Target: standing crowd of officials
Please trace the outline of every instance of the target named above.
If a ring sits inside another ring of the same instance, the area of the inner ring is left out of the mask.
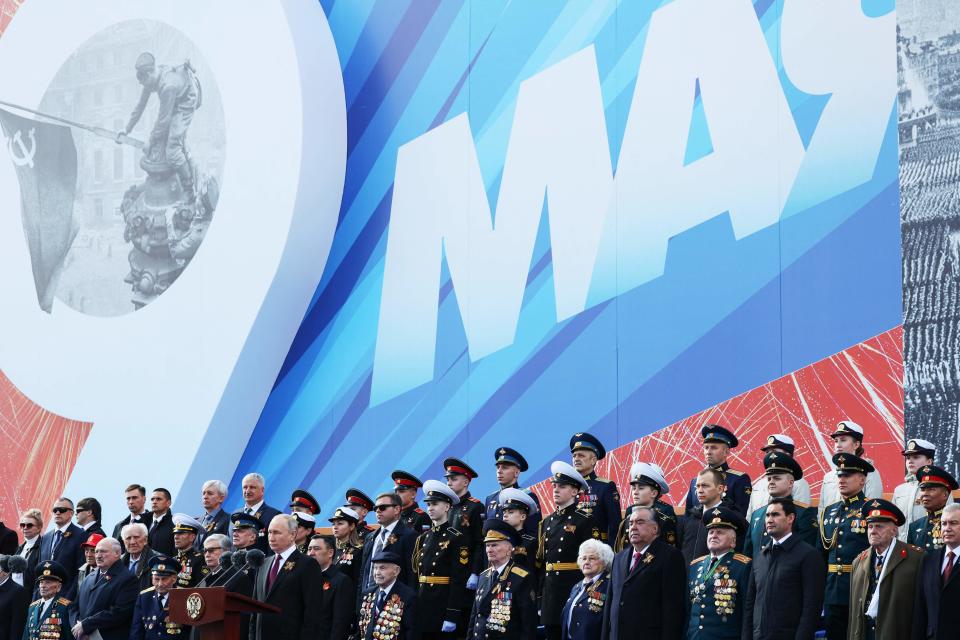
[[[223,509],[228,487],[214,479],[201,486],[201,515],[172,514],[170,493],[161,487],[150,492],[135,483],[124,492],[129,514],[106,535],[98,500],[60,498],[52,505],[49,530],[39,509],[26,510],[18,521],[22,539],[0,522],[0,640],[68,639],[139,640],[170,638],[203,639],[203,629],[186,627],[169,618],[171,590],[220,586],[276,607],[277,612],[247,615],[241,637],[251,640],[444,639],[652,640],[707,639],[752,640],[939,640],[960,638],[960,507],[951,500],[958,483],[948,471],[935,465],[936,451],[931,443],[912,438],[903,449],[907,478],[886,501],[879,474],[863,450],[863,428],[845,420],[834,430],[833,470],[823,478],[818,506],[814,506],[790,437],[770,434],[763,448],[764,477],[753,484],[747,474],[728,465],[729,452],[740,444],[731,429],[709,424],[702,428],[704,467],[688,484],[681,516],[663,499],[671,490],[659,465],[639,461],[630,468],[630,503],[624,512],[616,484],[594,473],[606,450],[594,435],[579,432],[570,439],[571,460],[550,465],[554,510],[542,514],[537,496],[518,483],[528,464],[519,452],[504,446],[493,452],[500,489],[481,501],[468,490],[478,473],[462,459],[445,459],[446,479],[424,481],[401,469],[393,472],[394,491],[372,497],[353,487],[324,524],[319,502],[304,488],[294,491],[284,511],[265,504],[265,478],[253,472],[242,479],[243,506],[232,514]],[[425,509],[415,500],[422,490]],[[373,511],[376,527],[365,519]]]

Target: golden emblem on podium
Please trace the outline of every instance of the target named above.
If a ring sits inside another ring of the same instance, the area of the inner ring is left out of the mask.
[[[195,592],[189,595],[186,600],[185,603],[186,612],[191,620],[196,620],[201,617],[204,612],[204,601],[201,595]]]

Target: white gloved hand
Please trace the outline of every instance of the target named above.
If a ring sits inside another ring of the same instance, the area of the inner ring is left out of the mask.
[[[477,574],[471,574],[465,586],[469,589],[474,590],[477,588],[479,579]]]
[[[441,632],[446,633],[450,633],[454,632],[456,628],[456,624],[453,622],[444,620],[442,624]]]

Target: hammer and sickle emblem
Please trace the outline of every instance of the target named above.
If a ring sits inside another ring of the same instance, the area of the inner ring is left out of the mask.
[[[33,161],[36,151],[35,129],[31,128],[28,134],[30,142],[29,150],[24,143],[21,130],[17,130],[12,139],[8,141],[8,148],[14,163],[17,166],[28,166],[32,169],[34,165]],[[15,151],[14,144],[18,147],[20,152],[19,156]]]

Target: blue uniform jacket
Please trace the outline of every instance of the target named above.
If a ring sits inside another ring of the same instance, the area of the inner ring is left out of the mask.
[[[592,640],[600,637],[603,623],[604,609],[607,604],[610,581],[609,572],[604,571],[589,585],[587,589],[583,589],[583,581],[578,582],[572,589],[562,612],[562,637],[565,640],[570,637],[574,640]]]
[[[591,516],[601,533],[601,539],[613,546],[616,540],[617,532],[622,518],[619,492],[615,483],[609,479],[598,477],[594,471],[584,477],[589,486],[589,491],[580,492],[578,509]]]
[[[711,570],[712,556],[708,555],[695,559],[687,568],[687,623],[685,636],[686,640],[737,640],[741,638],[745,603],[752,574],[750,557],[730,551],[721,557],[715,568]]]
[[[526,520],[524,530],[535,535],[536,535],[538,530],[538,525],[542,517],[539,500],[536,494],[530,490],[518,486],[513,484],[513,488],[521,489],[531,497],[537,506],[537,513],[529,515]],[[485,520],[494,518],[498,519],[502,519],[502,510],[499,504],[499,490],[488,495],[485,501]]]
[[[185,634],[184,626],[166,620],[169,608],[169,601],[166,606],[161,605],[160,596],[153,586],[140,592],[135,605],[129,640],[155,640],[167,638],[179,638]]]
[[[723,504],[734,509],[745,517],[749,507],[750,495],[752,491],[752,484],[749,475],[742,471],[732,469],[726,462],[716,468],[726,473],[726,491],[723,498]],[[686,510],[690,510],[699,504],[695,493],[696,476],[690,482],[685,504]]]

